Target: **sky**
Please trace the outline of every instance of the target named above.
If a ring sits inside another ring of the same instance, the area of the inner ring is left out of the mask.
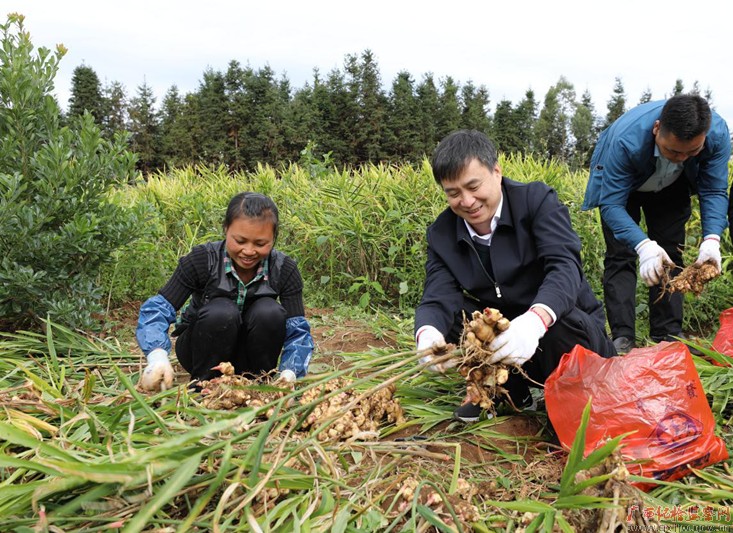
[[[313,80],[313,68],[325,74],[334,69],[343,70],[346,55],[372,50],[386,91],[401,70],[409,72],[418,84],[428,72],[438,81],[450,76],[461,86],[470,81],[489,90],[491,114],[500,100],[509,99],[516,105],[530,88],[541,103],[548,89],[563,76],[575,87],[577,99],[588,89],[598,116],[605,116],[617,76],[626,90],[627,108],[636,105],[645,89],[651,91],[653,99],[667,98],[679,78],[689,90],[697,80],[701,91],[712,90],[713,107],[733,126],[733,70],[730,38],[730,10],[725,0],[714,0],[698,4],[682,0],[617,0],[609,3],[590,0],[505,0],[451,1],[373,0],[366,2],[319,0],[208,0],[127,0],[121,3],[102,0],[0,0],[4,17],[11,12],[22,13],[34,46],[52,48],[60,42],[68,49],[56,78],[56,95],[62,107],[67,108],[73,70],[82,63],[94,69],[103,85],[116,81],[123,83],[130,98],[144,82],[152,88],[159,106],[167,89],[175,84],[183,94],[197,90],[207,68],[224,71],[233,59],[256,70],[268,65],[278,77],[287,76],[294,90]]]

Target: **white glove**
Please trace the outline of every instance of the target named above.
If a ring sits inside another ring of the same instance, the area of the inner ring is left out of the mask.
[[[289,369],[286,369],[282,371],[281,370],[278,380],[281,380],[287,383],[292,383],[296,381],[296,375],[293,370]]]
[[[721,272],[722,266],[722,262],[720,250],[720,238],[716,235],[711,234],[704,239],[699,248],[699,254],[697,259],[695,262],[696,265],[701,265],[705,262],[711,260],[715,262],[719,273]]]
[[[646,285],[650,287],[659,284],[662,275],[664,271],[665,264],[672,266],[673,263],[664,249],[658,245],[656,241],[646,239],[636,246],[636,251],[639,257],[640,262],[639,269],[640,275]]]
[[[433,326],[428,325],[420,328],[416,336],[417,342],[417,350],[422,351],[431,348],[436,344],[445,344],[444,336]],[[433,358],[432,354],[429,353],[420,358],[419,363],[424,364],[429,363]],[[439,366],[431,365],[427,368],[434,372],[442,372],[443,369]]]
[[[489,358],[489,364],[500,363],[521,366],[533,356],[537,349],[540,340],[548,330],[541,317],[535,311],[528,311],[511,321],[508,329],[498,335],[489,345],[489,350],[495,353]]]
[[[174,373],[173,369],[169,361],[167,351],[161,348],[157,348],[150,352],[147,356],[148,363],[141,376],[139,382],[140,386],[145,390],[149,391],[166,390],[172,387],[173,383]]]

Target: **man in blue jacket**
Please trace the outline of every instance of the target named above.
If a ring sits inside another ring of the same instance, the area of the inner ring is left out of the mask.
[[[623,354],[635,346],[635,326],[636,260],[638,255],[640,276],[649,288],[650,337],[656,342],[682,336],[683,299],[680,293],[663,293],[660,280],[666,266],[676,265],[671,272],[673,276],[683,267],[682,250],[685,244],[685,226],[691,214],[691,194],[698,194],[701,213],[702,238],[696,263],[712,261],[721,269],[720,236],[726,225],[728,161],[731,154],[730,136],[725,122],[699,95],[677,95],[668,100],[645,103],[625,113],[601,134],[593,155],[583,210],[599,207],[606,248],[603,283],[606,310],[616,350]],[[647,233],[638,225],[643,211]]]
[[[572,228],[568,210],[559,200],[555,191],[542,182],[521,183],[502,177],[495,147],[485,135],[477,131],[460,130],[449,135],[437,146],[432,163],[434,178],[444,191],[448,206],[427,229],[427,258],[424,291],[415,315],[415,333],[418,350],[425,350],[440,342],[458,343],[463,325],[463,315],[487,307],[495,308],[512,321],[510,327],[496,337],[490,346],[492,361],[522,367],[532,380],[542,383],[557,366],[563,354],[579,344],[605,357],[616,355],[613,345],[606,334],[603,309],[584,277],[580,256],[580,240]],[[512,372],[506,387],[515,406],[525,407],[532,403],[527,381],[519,373]],[[455,411],[455,418],[467,422],[479,420],[480,407],[466,402]],[[426,355],[422,361],[427,364],[432,356]]]

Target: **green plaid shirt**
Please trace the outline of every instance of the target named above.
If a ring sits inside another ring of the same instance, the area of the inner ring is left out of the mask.
[[[269,257],[261,261],[255,275],[251,281],[245,284],[239,277],[232,261],[228,254],[225,254],[224,259],[224,266],[226,274],[234,277],[237,281],[237,295],[236,302],[240,312],[244,312],[244,307],[248,287],[253,284],[262,279],[267,280],[269,271]]]

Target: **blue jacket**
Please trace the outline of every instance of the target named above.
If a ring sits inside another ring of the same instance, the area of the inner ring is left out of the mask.
[[[491,244],[492,278],[483,266],[463,220],[447,208],[427,229],[428,244],[424,292],[415,316],[415,332],[423,325],[431,325],[446,335],[463,307],[465,293],[478,300],[481,306],[497,307],[508,319],[513,319],[537,302],[551,307],[559,320],[577,307],[594,318],[601,329],[605,328],[605,313],[583,274],[580,256],[581,242],[572,227],[568,210],[559,200],[555,191],[542,182],[520,183],[504,177],[502,181],[503,207]]]
[[[601,216],[619,241],[632,248],[647,237],[625,210],[629,195],[643,184],[654,172],[656,167],[655,148],[655,139],[652,131],[655,121],[659,119],[665,101],[655,101],[640,105],[626,112],[601,134],[591,160],[590,173],[582,209],[586,210],[599,207]],[[688,158],[684,163],[683,175],[679,179],[687,179],[692,193],[698,193],[700,204],[702,228],[702,235],[714,234],[719,236],[726,227],[728,164],[731,153],[730,135],[726,123],[717,113],[713,112],[710,129],[707,134],[703,149],[698,155]]]

